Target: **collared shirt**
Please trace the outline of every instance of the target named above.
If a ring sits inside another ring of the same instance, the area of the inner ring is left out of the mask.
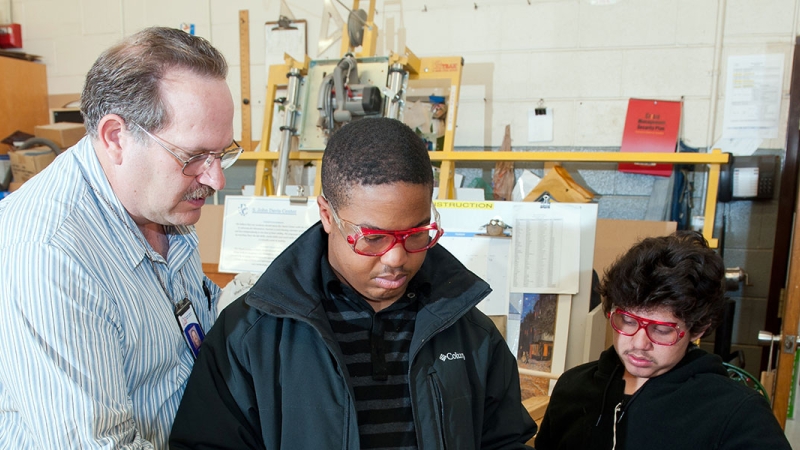
[[[18,191],[0,202],[0,448],[127,448],[165,448],[172,423],[193,364],[193,357],[183,338],[174,313],[174,303],[189,297],[205,332],[214,324],[219,288],[203,276],[194,227],[168,227],[169,251],[166,260],[154,252],[112,191],[88,137],[83,139]],[[204,282],[211,293],[204,293]]]

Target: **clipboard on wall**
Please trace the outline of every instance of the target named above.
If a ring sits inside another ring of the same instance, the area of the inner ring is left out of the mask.
[[[307,53],[307,21],[302,19],[283,23],[277,21],[265,23],[265,41],[266,57],[265,61],[267,72],[270,65],[284,64],[284,54],[286,53],[298,61],[302,61]]]

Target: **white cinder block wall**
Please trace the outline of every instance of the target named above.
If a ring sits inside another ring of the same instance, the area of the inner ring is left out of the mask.
[[[628,98],[684,99],[683,138],[692,147],[707,147],[720,137],[723,116],[726,62],[729,55],[776,53],[785,55],[783,118],[779,138],[763,142],[763,148],[782,148],[784,144],[792,45],[798,30],[798,0],[378,0],[376,22],[380,30],[378,55],[409,48],[420,56],[463,56],[465,62],[456,146],[500,146],[504,126],[510,123],[515,147],[530,145],[527,141],[527,112],[541,99],[554,110],[554,141],[548,145],[570,147],[619,146]],[[232,69],[228,80],[236,100],[240,98],[238,10],[249,9],[253,114],[252,139],[261,137],[266,73],[264,62],[264,23],[278,19],[280,0],[0,0],[0,22],[14,21],[23,25],[24,51],[42,56],[47,65],[50,94],[80,92],[85,72],[103,48],[144,26],[194,24],[197,34],[209,39],[227,55]],[[338,43],[321,56],[316,50],[324,9],[323,0],[285,0],[296,17],[308,20],[309,57],[338,58]],[[346,11],[335,0],[331,2],[346,20]]]
[[[419,56],[463,56],[465,63],[456,134],[456,146],[499,147],[505,125],[510,123],[514,148],[536,145],[527,142],[527,113],[541,100],[554,110],[554,142],[539,145],[569,148],[620,146],[628,98],[684,99],[682,139],[692,147],[709,147],[720,137],[724,107],[726,62],[729,55],[784,54],[784,92],[779,137],[762,142],[761,148],[780,149],[784,147],[793,43],[799,30],[800,0],[378,0],[376,22],[380,30],[377,54],[402,51],[406,46]],[[252,139],[261,139],[266,74],[264,22],[278,20],[281,1],[275,0],[0,0],[0,23],[22,23],[24,51],[42,56],[47,67],[49,94],[80,92],[87,69],[102,50],[121,38],[149,25],[179,26],[183,23],[194,24],[196,33],[207,38],[225,53],[231,67],[229,82],[235,101],[240,102],[240,80],[238,10],[247,9],[250,15]],[[323,0],[285,0],[296,18],[308,20],[308,46],[310,58],[338,58],[339,42],[322,55],[316,51],[325,8]],[[800,428],[789,420],[786,431],[796,448],[800,448]],[[236,137],[240,138],[240,113],[237,109],[235,120]],[[346,10],[335,0],[330,2],[346,20]]]

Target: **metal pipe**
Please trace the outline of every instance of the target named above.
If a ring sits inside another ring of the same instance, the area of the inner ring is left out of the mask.
[[[779,353],[780,352],[791,354],[795,354],[798,345],[800,345],[800,336],[787,335],[785,337],[781,334],[774,334],[768,331],[761,330],[758,334],[758,341],[761,346],[769,344],[769,355],[767,368],[767,372],[771,372],[772,368],[773,350],[776,342],[780,347]]]
[[[770,346],[772,343],[779,342],[779,343],[784,341],[782,334],[774,334],[767,331],[761,330],[758,334],[758,340],[761,345],[767,345],[769,342]],[[800,344],[800,336],[795,336],[787,335],[789,344],[791,343],[793,337],[796,344]]]
[[[289,154],[291,150],[291,139],[296,130],[295,127],[295,121],[299,91],[300,79],[300,70],[293,67],[287,75],[289,79],[285,109],[284,125],[280,127],[281,133],[281,139],[280,152],[278,164],[276,193],[280,196],[286,195],[285,190],[287,182],[288,170]]]
[[[396,119],[399,119],[399,113],[402,101],[402,88],[405,75],[402,64],[396,63],[390,67],[389,82],[388,90],[391,96],[388,99],[386,106],[385,117]]]
[[[781,342],[781,335],[775,335],[768,331],[761,330],[758,334],[758,340],[760,344],[765,345],[770,344],[774,342]]]
[[[745,281],[746,287],[749,283],[748,274],[739,267],[733,267],[731,268],[726,268],[725,273],[725,283],[726,291],[735,291],[739,290],[741,281]]]
[[[719,93],[719,81],[722,62],[723,46],[725,26],[726,0],[718,0],[717,5],[717,15],[715,27],[715,34],[712,75],[711,79],[712,83],[710,94],[710,105],[707,123],[707,136],[708,150],[712,147],[715,142],[716,120],[718,113],[717,109]]]

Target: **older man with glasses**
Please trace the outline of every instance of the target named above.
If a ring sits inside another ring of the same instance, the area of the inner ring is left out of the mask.
[[[603,305],[613,331],[613,346],[601,354],[599,360],[568,370],[559,378],[535,441],[536,450],[575,449],[635,449],[658,450],[695,449],[791,449],[765,398],[756,391],[730,380],[720,358],[701,350],[692,342],[714,329],[724,309],[724,267],[721,257],[709,248],[701,234],[691,231],[680,231],[667,237],[649,238],[638,243],[611,266],[600,286]]]
[[[194,228],[206,198],[226,184],[222,170],[231,165],[242,151],[233,140],[233,101],[225,80],[228,67],[222,55],[204,39],[171,28],[147,28],[105,51],[89,70],[80,102],[88,135],[0,205],[0,448],[89,448],[164,449],[187,379],[204,337],[215,320],[219,288],[203,276]]]
[[[321,219],[276,258],[250,292],[227,307],[205,341],[174,424],[170,440],[172,449],[405,449],[426,448],[477,449],[519,449],[537,429],[521,402],[516,361],[493,323],[474,307],[491,289],[437,243],[444,229],[432,201],[433,175],[426,146],[412,130],[397,120],[378,118],[355,121],[336,132],[326,146],[321,169],[323,195],[317,198]]]

